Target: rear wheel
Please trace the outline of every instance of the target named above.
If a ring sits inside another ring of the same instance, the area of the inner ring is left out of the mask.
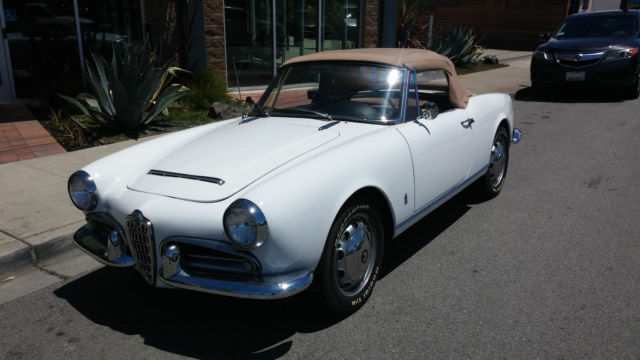
[[[508,167],[510,138],[508,132],[504,127],[500,127],[495,134],[491,150],[489,165],[486,172],[476,183],[476,188],[479,194],[485,199],[490,199],[496,197],[502,190]]]
[[[335,313],[343,316],[351,314],[361,307],[371,295],[374,286],[380,271],[383,256],[384,240],[384,228],[378,211],[374,204],[367,200],[356,198],[345,205],[333,223],[322,257],[318,273],[324,297],[329,308]]]

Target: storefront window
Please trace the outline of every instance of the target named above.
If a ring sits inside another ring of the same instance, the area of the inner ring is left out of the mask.
[[[268,83],[273,75],[273,34],[271,0],[227,0],[225,4],[225,25],[227,60],[227,69],[229,84],[236,84],[234,67],[236,69],[241,87]]]
[[[277,0],[277,42],[278,46],[277,63],[281,64],[294,57],[307,54],[313,53],[317,51],[318,16],[317,12],[318,6],[318,0]]]
[[[82,75],[74,6],[73,0],[40,0],[36,2],[26,2],[22,0],[2,0],[5,12],[11,14],[6,23],[6,35],[9,44],[16,96],[20,98],[48,97],[56,93],[76,93],[82,90]],[[111,56],[111,45],[116,42],[131,41],[137,43],[142,42],[142,25],[140,1],[118,0],[99,1],[78,0],[79,24],[85,58],[89,56],[89,49],[102,53],[108,60]]]
[[[121,0],[95,1],[96,0],[79,0],[78,3],[85,56],[89,55],[87,51],[91,50],[99,52],[108,59],[111,59],[112,44],[127,42],[138,44],[143,43],[141,13],[139,1]]]
[[[324,19],[323,30],[323,50],[349,49],[358,47],[359,30],[360,1],[354,0],[325,0],[323,8],[324,12],[323,21]]]
[[[361,0],[225,0],[225,27],[228,81],[231,87],[236,85],[236,69],[241,87],[267,84],[275,75],[274,64],[279,65],[294,57],[315,52],[320,50],[349,49],[359,47]],[[323,9],[320,26],[318,26],[318,9]],[[275,24],[273,21],[272,4],[275,4]]]
[[[59,85],[80,80],[80,73],[73,3],[71,0],[42,0],[38,2],[27,2],[20,0],[3,0],[4,9],[13,15],[6,21],[6,34],[10,51],[16,94],[18,98],[39,96],[58,88]]]

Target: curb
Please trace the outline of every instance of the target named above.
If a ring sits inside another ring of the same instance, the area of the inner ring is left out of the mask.
[[[530,55],[525,55],[514,57],[502,59],[499,61],[502,63],[507,63],[515,61],[527,59],[531,58],[532,55],[528,54]]]
[[[18,269],[29,265],[38,267],[40,262],[47,260],[60,254],[74,247],[73,241],[73,234],[65,234],[67,235],[58,236],[36,245],[32,245],[24,247],[0,256],[0,274],[8,274]]]

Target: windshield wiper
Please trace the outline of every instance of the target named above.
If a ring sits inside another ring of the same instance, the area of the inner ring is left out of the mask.
[[[330,121],[332,120],[332,115],[327,113],[320,112],[315,110],[297,107],[292,107],[294,108],[286,108],[274,110],[274,113],[295,114],[306,114],[315,115],[324,119],[326,119]]]

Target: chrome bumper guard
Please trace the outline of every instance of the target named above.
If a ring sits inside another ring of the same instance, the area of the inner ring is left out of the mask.
[[[115,220],[108,215],[101,213],[91,213],[86,215],[87,224],[81,227],[74,235],[73,239],[77,247],[98,261],[106,265],[118,267],[128,267],[134,265],[134,261],[125,242],[125,237],[122,229]]]
[[[522,132],[518,129],[517,128],[513,130],[512,140],[511,142],[512,144],[516,144],[520,142],[522,138]]]
[[[261,265],[250,253],[237,251],[233,246],[219,241],[189,238],[168,238],[161,243],[162,255],[162,263],[159,273],[159,279],[169,286],[235,297],[273,299],[291,296],[306,289],[312,283],[313,273],[308,271],[301,271],[285,275],[267,276],[261,274]]]

